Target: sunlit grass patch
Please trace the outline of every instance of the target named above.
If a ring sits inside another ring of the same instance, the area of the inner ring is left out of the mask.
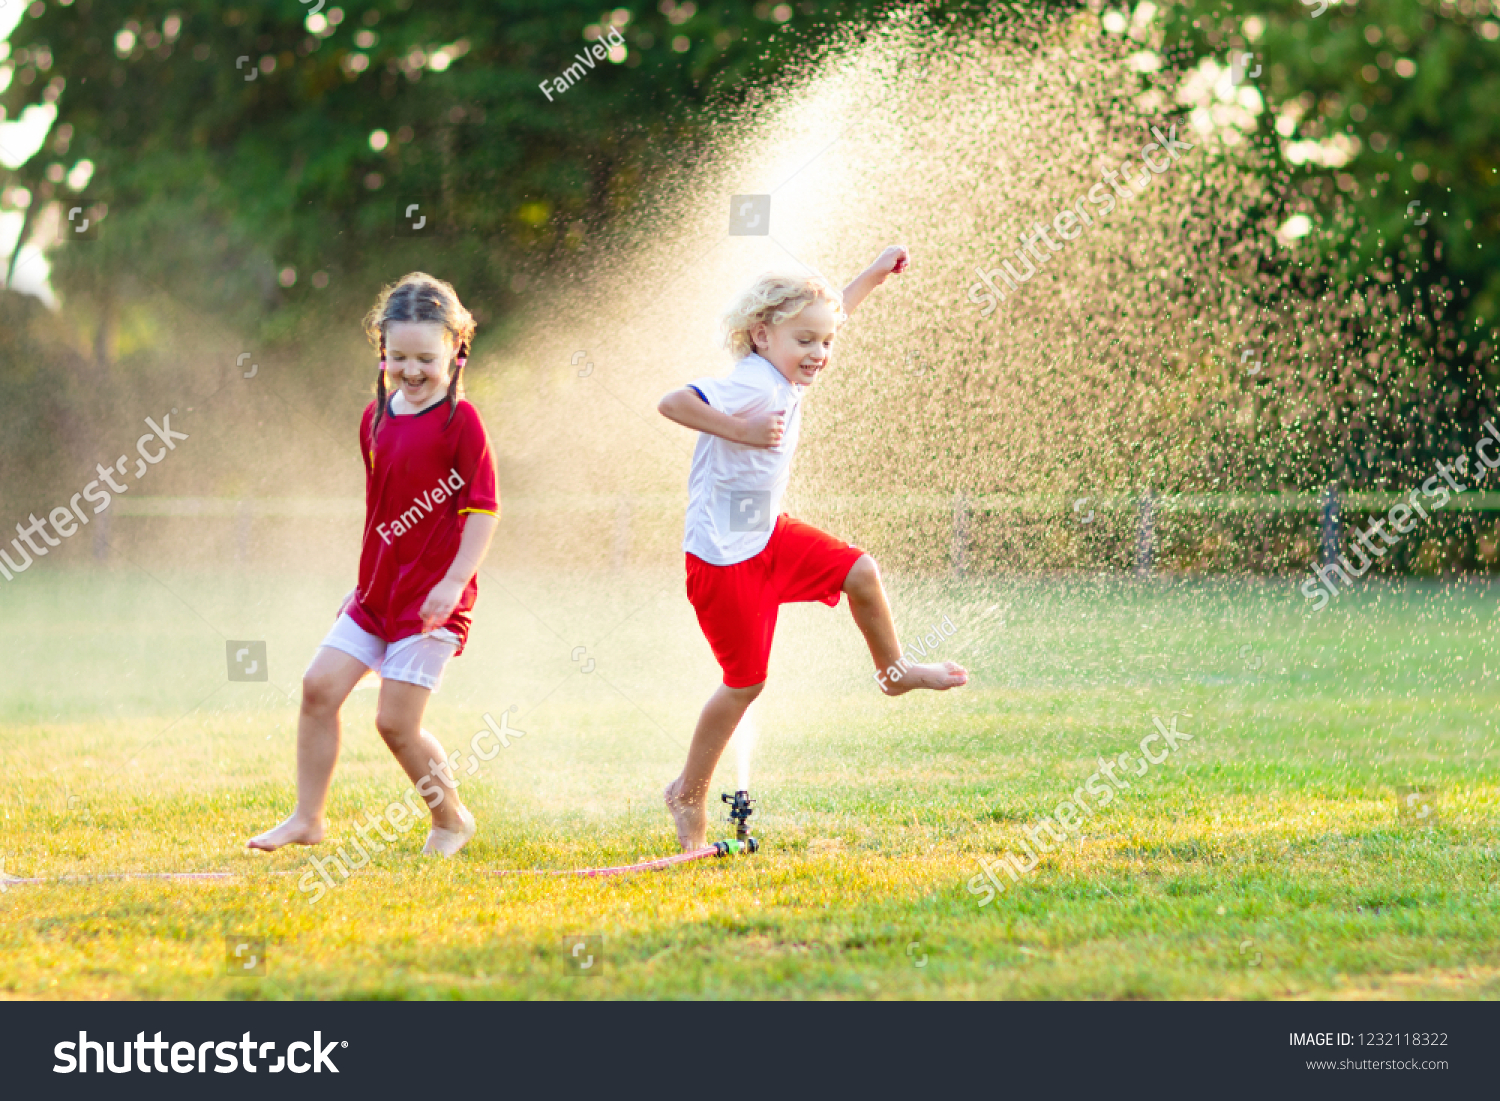
[[[481,833],[456,861],[423,860],[420,823],[316,900],[301,889],[311,850],[247,853],[242,842],[290,809],[297,673],[316,641],[299,611],[246,593],[240,615],[260,619],[277,684],[224,684],[223,643],[179,608],[147,648],[90,640],[83,612],[69,629],[85,634],[71,662],[20,654],[24,683],[5,688],[0,861],[8,875],[50,879],[0,893],[0,995],[24,997],[199,998],[842,997],[1494,997],[1500,960],[1500,799],[1495,788],[1494,693],[1487,689],[1496,598],[1487,588],[1375,590],[1363,606],[1351,597],[1333,636],[1272,586],[1050,584],[995,579],[895,587],[898,620],[950,607],[973,682],[965,691],[891,702],[876,691],[856,634],[842,609],[790,608],[782,626],[750,776],[760,854],[614,879],[491,875],[497,869],[562,869],[634,862],[674,850],[659,790],[674,773],[715,670],[687,614],[665,604],[594,647],[598,673],[586,674],[533,629],[551,607],[542,581],[523,610],[494,599],[429,712],[429,725],[451,749],[512,703],[522,736],[463,784]],[[1111,756],[1128,752],[1172,714],[1193,739],[1147,770],[985,907],[968,882]],[[406,783],[372,729],[373,694],[357,693],[345,710],[345,746],[332,794],[330,847],[348,841],[357,815],[401,797]],[[599,583],[592,612],[608,629],[660,588],[642,584],[624,593]],[[225,953],[233,936],[265,941],[266,975],[236,976]],[[231,880],[55,880],[125,871],[230,871]],[[113,581],[94,592],[102,631],[124,630],[144,602],[134,593],[112,621]],[[570,971],[565,936],[603,936],[599,971]],[[965,638],[963,610],[1000,603],[1008,615]],[[1439,654],[1430,646],[1431,605],[1459,606]],[[591,639],[574,591],[563,630]],[[731,750],[718,777],[724,791],[739,781]],[[19,638],[25,624],[2,619],[0,638]]]

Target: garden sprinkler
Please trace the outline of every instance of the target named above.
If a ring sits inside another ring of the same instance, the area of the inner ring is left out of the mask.
[[[713,844],[717,856],[725,856],[742,852],[751,853],[758,851],[758,842],[749,833],[747,820],[753,812],[753,803],[746,790],[737,790],[733,796],[726,793],[721,795],[721,801],[732,805],[728,818],[735,827],[735,839],[720,841]]]
[[[662,869],[711,857],[720,857],[758,852],[758,841],[750,835],[747,820],[753,812],[753,802],[746,790],[737,790],[733,796],[724,793],[721,797],[723,802],[731,804],[729,819],[735,826],[735,838],[707,844],[700,848],[634,864],[569,870],[526,869],[522,870],[497,870],[490,874],[501,875],[533,874],[538,875],[599,877]]]

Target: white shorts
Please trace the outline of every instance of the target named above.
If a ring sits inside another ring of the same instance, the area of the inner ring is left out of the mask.
[[[414,684],[435,691],[439,688],[445,664],[456,653],[460,641],[457,635],[445,628],[440,628],[428,635],[414,635],[389,643],[361,628],[347,613],[342,613],[321,644],[348,654],[377,673],[381,679]]]

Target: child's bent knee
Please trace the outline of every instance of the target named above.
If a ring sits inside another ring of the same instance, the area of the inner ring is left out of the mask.
[[[870,554],[866,553],[856,560],[846,576],[843,587],[845,591],[867,589],[880,586],[880,575],[878,566],[875,560]]]
[[[377,714],[375,725],[382,739],[391,750],[397,751],[404,747],[416,732],[412,731],[401,725],[385,720]]]
[[[316,712],[337,711],[343,701],[339,696],[337,686],[333,679],[312,674],[306,674],[302,682],[302,710]]]

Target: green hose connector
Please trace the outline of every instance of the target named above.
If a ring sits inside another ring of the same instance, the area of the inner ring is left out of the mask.
[[[721,857],[743,853],[748,854],[757,852],[759,847],[758,843],[754,837],[746,837],[743,841],[736,839],[731,839],[715,842],[716,856]]]

